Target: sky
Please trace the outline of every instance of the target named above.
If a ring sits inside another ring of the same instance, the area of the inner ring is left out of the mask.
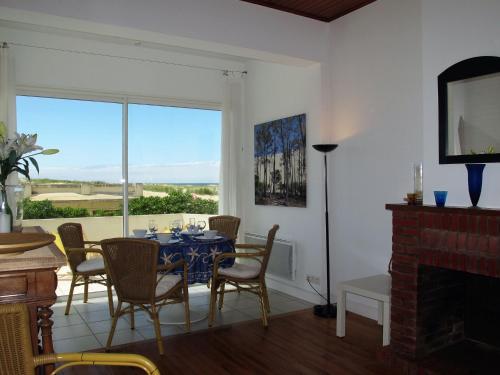
[[[110,183],[120,183],[122,176],[122,105],[118,103],[110,103],[74,100],[17,96],[17,128],[19,133],[38,134],[37,144],[45,148],[58,148],[60,153],[48,156],[42,155],[37,157],[40,168],[39,176],[33,169],[31,178],[44,178],[87,181],[102,181]],[[218,183],[219,178],[221,131],[221,111],[136,104],[129,104],[129,182],[158,183]]]

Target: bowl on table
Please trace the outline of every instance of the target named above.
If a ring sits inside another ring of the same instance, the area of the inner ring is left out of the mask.
[[[159,242],[162,243],[167,243],[171,240],[172,236],[172,234],[170,233],[157,233],[156,235]]]
[[[144,238],[146,236],[147,232],[147,230],[145,229],[133,229],[133,231],[134,237],[139,238]]]
[[[217,233],[218,233],[217,230],[208,230],[204,231],[204,237],[209,238],[207,239],[212,239],[216,237]]]

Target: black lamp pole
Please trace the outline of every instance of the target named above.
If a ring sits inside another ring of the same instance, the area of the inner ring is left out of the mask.
[[[326,254],[327,276],[327,305],[314,305],[314,314],[321,317],[328,318],[336,318],[337,312],[336,305],[331,304],[330,299],[330,263],[329,230],[328,196],[328,189],[327,166],[327,153],[328,153],[336,149],[338,145],[336,144],[317,144],[312,147],[318,151],[324,153],[324,177],[325,179],[324,183],[325,187],[325,224],[326,246]]]

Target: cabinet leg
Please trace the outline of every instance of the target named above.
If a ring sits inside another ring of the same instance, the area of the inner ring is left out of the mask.
[[[52,330],[53,322],[51,319],[53,312],[50,307],[50,305],[40,307],[38,314],[39,319],[38,324],[41,330],[42,342],[42,350],[43,354],[47,354],[54,353],[53,343],[52,338]],[[54,369],[54,365],[46,365],[44,368],[46,374],[50,374]]]

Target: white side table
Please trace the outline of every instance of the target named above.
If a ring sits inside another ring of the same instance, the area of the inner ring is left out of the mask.
[[[378,301],[378,323],[383,326],[383,346],[389,345],[390,341],[390,305],[391,283],[391,276],[383,274],[369,277],[342,282],[337,285],[337,326],[336,333],[338,337],[345,337],[346,295],[350,293]]]

